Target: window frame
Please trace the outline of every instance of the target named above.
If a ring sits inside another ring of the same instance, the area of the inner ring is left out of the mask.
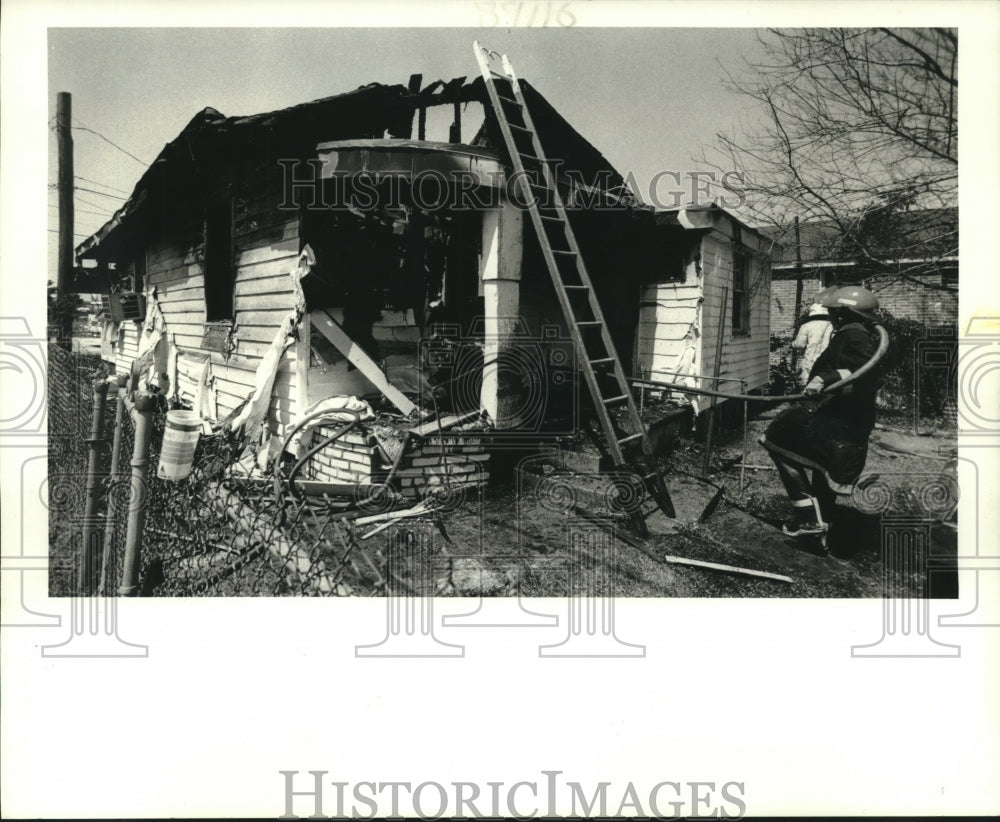
[[[732,277],[730,301],[730,329],[733,337],[751,337],[751,314],[750,299],[751,279],[750,275],[751,257],[749,250],[741,246],[736,246],[733,251],[732,268]]]
[[[234,254],[234,205],[232,197],[206,202],[204,218],[205,246],[203,282],[206,323],[231,322],[235,317],[235,278],[236,270]]]

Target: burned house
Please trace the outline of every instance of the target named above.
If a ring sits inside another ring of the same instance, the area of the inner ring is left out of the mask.
[[[205,420],[260,423],[262,444],[279,437],[317,405],[333,397],[359,397],[419,424],[420,410],[482,416],[491,430],[567,433],[579,424],[581,401],[578,355],[529,214],[519,193],[483,80],[422,83],[416,74],[407,86],[371,84],[348,93],[264,114],[235,118],[206,107],[161,152],[113,219],[76,248],[80,273],[109,297],[101,354],[121,372],[136,371],[176,403],[195,408]],[[635,201],[620,175],[531,85],[519,84],[556,177],[619,360],[635,374],[741,375],[751,390],[767,382],[767,307],[765,247],[755,233],[718,208],[657,213]],[[314,476],[363,481],[385,470],[386,449],[359,432],[315,460]],[[428,427],[407,463],[420,476],[421,446],[440,463],[448,438]],[[483,477],[483,447],[453,446],[475,476]],[[721,359],[714,357],[720,313],[724,322]]]
[[[741,380],[746,391],[757,392],[768,384],[769,335],[770,331],[769,299],[772,241],[717,205],[665,211],[656,214],[657,224],[675,230],[664,275],[642,285],[636,349],[635,374],[656,381],[677,381],[738,393]]]

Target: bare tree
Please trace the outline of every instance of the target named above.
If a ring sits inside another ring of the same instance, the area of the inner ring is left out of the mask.
[[[716,152],[708,164],[721,169],[742,171],[745,176],[746,215],[757,224],[790,227],[794,217],[830,225],[837,242],[826,254],[858,263],[861,269],[881,279],[905,279],[925,286],[955,290],[938,276],[944,259],[957,255],[957,218],[950,209],[957,205],[957,32],[949,29],[808,29],[769,31],[760,38],[766,50],[763,59],[747,63],[740,78],[728,75],[732,89],[757,102],[758,119],[745,119],[738,133],[717,135]]]

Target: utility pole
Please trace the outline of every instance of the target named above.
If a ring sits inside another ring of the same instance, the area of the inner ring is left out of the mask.
[[[799,218],[796,214],[794,218],[794,230],[796,261],[796,288],[793,321],[793,327],[797,322],[801,311],[801,307],[803,291],[803,279],[800,228]]]
[[[73,199],[73,147],[71,129],[71,95],[67,92],[58,92],[57,99],[56,128],[58,155],[58,199],[59,221],[58,248],[57,298],[64,301],[72,291],[74,262],[73,256],[74,222]],[[73,314],[67,310],[61,318],[58,331],[60,344],[68,350],[71,345]]]

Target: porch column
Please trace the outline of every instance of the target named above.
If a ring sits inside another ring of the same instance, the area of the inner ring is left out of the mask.
[[[522,265],[524,220],[522,211],[506,202],[501,208],[483,211],[480,274],[484,299],[484,370],[481,394],[482,405],[499,428],[511,427],[517,424],[515,417],[520,403],[518,380],[505,369],[498,368],[497,362],[519,328],[519,285]]]

